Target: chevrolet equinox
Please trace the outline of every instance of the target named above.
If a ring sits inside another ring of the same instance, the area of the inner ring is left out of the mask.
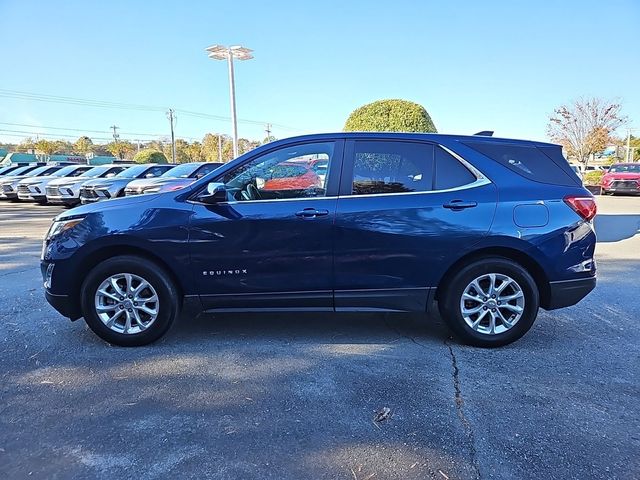
[[[442,317],[462,342],[491,348],[515,341],[531,328],[540,307],[547,310],[575,305],[596,286],[596,264],[593,257],[596,239],[591,222],[596,213],[596,203],[564,158],[560,146],[546,143],[479,136],[383,133],[338,133],[303,136],[269,143],[243,155],[180,190],[115,199],[66,211],[56,217],[44,241],[41,266],[47,300],[63,315],[73,320],[82,317],[96,334],[108,342],[125,346],[145,345],[163,336],[181,312],[314,311],[426,312],[436,302]]]

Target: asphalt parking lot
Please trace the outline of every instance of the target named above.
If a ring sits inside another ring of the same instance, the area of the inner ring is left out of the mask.
[[[603,242],[598,245],[599,285],[580,305],[560,311],[542,312],[530,333],[517,343],[494,351],[465,347],[453,341],[437,316],[326,314],[209,316],[183,320],[167,337],[150,347],[127,349],[108,346],[91,333],[82,321],[72,323],[61,317],[44,301],[38,264],[41,240],[58,208],[0,202],[0,478],[74,478],[355,479],[598,478],[625,479],[640,478],[640,299],[640,198],[599,198],[600,215],[595,222]],[[380,424],[372,421],[376,412],[389,407],[391,417]]]

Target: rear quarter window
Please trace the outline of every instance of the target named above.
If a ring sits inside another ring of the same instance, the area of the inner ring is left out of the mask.
[[[566,163],[567,169],[562,165],[558,159],[553,159],[543,151],[535,146],[531,145],[483,142],[465,142],[465,145],[494,160],[523,177],[537,182],[558,185],[575,186],[579,181],[575,175],[569,172],[570,168],[567,162],[562,158],[562,162]]]

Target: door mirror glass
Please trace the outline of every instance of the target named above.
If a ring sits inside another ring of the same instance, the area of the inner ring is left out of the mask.
[[[199,199],[204,203],[208,203],[212,204],[227,201],[227,192],[225,184],[216,182],[211,182],[207,184],[206,191],[201,195]]]

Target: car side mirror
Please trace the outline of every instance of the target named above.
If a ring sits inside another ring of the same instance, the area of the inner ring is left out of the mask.
[[[227,192],[226,187],[224,183],[214,182],[207,183],[206,192],[201,195],[199,199],[204,203],[212,204],[227,201]]]

